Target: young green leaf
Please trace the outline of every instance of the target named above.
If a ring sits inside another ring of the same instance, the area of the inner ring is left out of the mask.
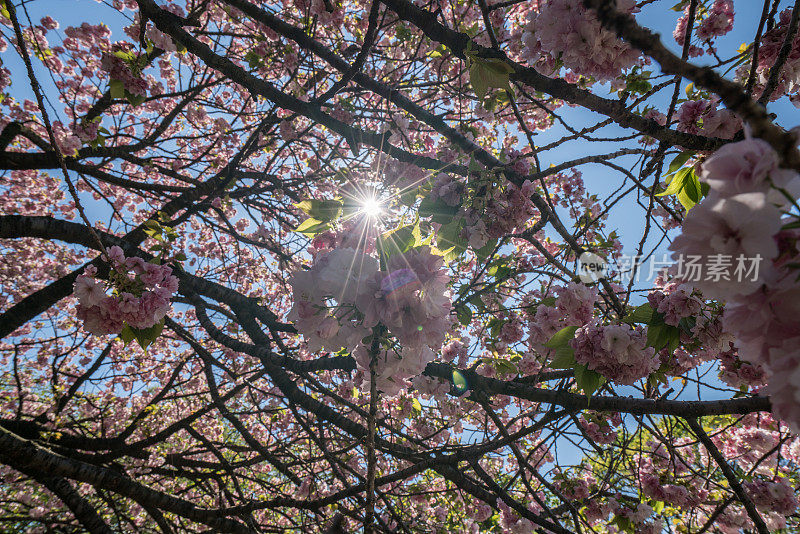
[[[304,200],[295,205],[312,218],[322,222],[329,222],[335,220],[340,216],[343,206],[342,202],[335,200]]]
[[[554,369],[572,369],[576,364],[574,356],[574,351],[569,345],[555,348],[555,356],[548,366]]]
[[[514,72],[513,68],[505,62],[497,58],[489,58],[487,59],[474,56],[470,62],[470,82],[479,100],[483,100],[489,87],[509,89],[509,75]]]
[[[304,234],[308,237],[313,237],[328,230],[329,228],[329,224],[313,218],[309,218],[302,222],[294,231]]]
[[[585,366],[577,363],[574,368],[576,384],[585,394],[589,400],[604,381],[604,377],[598,373],[592,370],[590,370]]]
[[[576,331],[580,327],[576,326],[569,326],[562,329],[555,334],[553,336],[545,345],[547,347],[556,349],[560,347],[568,346],[569,341],[573,339]]]
[[[696,154],[692,151],[684,151],[677,155],[672,161],[669,165],[669,174],[675,173],[682,167],[683,167],[688,160]]]
[[[457,318],[462,325],[467,326],[471,323],[472,317],[472,312],[470,308],[463,304],[459,304],[455,309],[456,314]]]

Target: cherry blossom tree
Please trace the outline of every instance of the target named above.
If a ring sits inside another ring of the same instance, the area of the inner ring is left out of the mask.
[[[800,105],[800,3],[783,0],[609,0],[377,0],[361,3],[342,0],[111,0],[102,3],[0,0],[0,404],[0,529],[11,532],[308,532],[715,533],[799,531],[800,435],[800,155],[792,108]]]

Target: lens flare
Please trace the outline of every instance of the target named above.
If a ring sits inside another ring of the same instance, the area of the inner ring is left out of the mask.
[[[452,377],[453,389],[457,396],[461,396],[469,391],[469,384],[466,376],[457,370],[453,370]]]
[[[373,197],[367,197],[361,201],[361,212],[368,217],[372,218],[376,218],[380,216],[383,211],[383,207],[381,203],[377,198]]]

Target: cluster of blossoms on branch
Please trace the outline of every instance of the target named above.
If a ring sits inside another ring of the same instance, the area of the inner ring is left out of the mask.
[[[583,430],[592,441],[600,445],[613,443],[617,437],[617,427],[622,424],[622,416],[617,412],[610,414],[586,411],[578,420]]]
[[[111,79],[122,83],[125,90],[134,95],[147,96],[148,85],[147,81],[141,76],[140,70],[137,66],[138,56],[121,45],[115,45],[111,52],[107,52],[103,54],[100,65],[103,70],[109,73]]]
[[[771,73],[771,67],[776,64],[781,49],[790,29],[792,14],[792,9],[788,8],[780,13],[778,23],[762,37],[756,61],[756,76],[754,88],[754,95],[760,97],[763,93]],[[774,101],[784,95],[788,95],[790,100],[796,107],[800,107],[800,33],[795,33],[786,61],[777,79],[777,85],[769,97],[769,101]],[[748,79],[751,64],[747,63],[736,70],[736,78],[741,81]]]
[[[541,2],[538,11],[531,11],[529,22],[522,37],[525,48],[525,56],[536,62],[536,68],[547,75],[557,75],[562,66],[570,70],[566,79],[571,82],[577,81],[580,75],[591,76],[600,81],[610,81],[616,79],[625,70],[635,65],[640,59],[640,53],[621,40],[612,32],[603,28],[594,11],[585,9],[582,0],[547,0]],[[616,7],[619,11],[630,14],[636,12],[636,3],[632,0],[619,0]]]
[[[733,0],[715,0],[711,7],[706,11],[705,16],[696,27],[694,34],[699,40],[705,42],[728,33],[733,28],[734,16]],[[679,45],[684,46],[690,11],[690,3],[687,3],[682,16],[678,21],[673,33],[673,37]],[[689,46],[689,57],[699,56],[705,53],[703,49],[694,45]],[[696,17],[700,14],[697,9]]]
[[[795,227],[796,215],[789,215],[800,190],[800,179],[795,172],[779,168],[778,156],[768,143],[758,139],[748,138],[743,141],[726,145],[703,162],[700,180],[710,187],[709,195],[689,211],[683,223],[681,234],[670,245],[675,260],[690,256],[700,256],[705,263],[719,256],[758,258],[763,261],[757,275],[740,281],[729,277],[694,282],[705,296],[726,301],[723,317],[724,328],[733,335],[741,359],[763,368],[770,377],[769,392],[772,398],[774,413],[796,427],[800,422],[800,357],[797,349],[800,345],[800,290],[794,265],[800,252],[797,246],[799,236]]]
[[[376,379],[378,387],[388,395],[395,395],[411,384],[410,380],[420,374],[444,342],[445,334],[452,326],[450,315],[451,303],[447,288],[449,278],[444,270],[442,257],[433,253],[429,247],[419,247],[385,259],[385,269],[380,269],[376,258],[353,248],[337,248],[317,256],[311,269],[295,272],[290,280],[294,294],[294,305],[288,317],[306,339],[310,350],[338,351],[343,348],[352,353],[367,385],[371,358],[376,357]],[[389,344],[373,336],[373,329],[381,324],[396,340],[398,344]]]
[[[701,310],[703,304],[701,299],[696,293],[694,287],[688,284],[682,284],[673,281],[666,283],[663,288],[653,291],[648,294],[648,301],[651,305],[653,309],[664,316],[664,322],[669,325],[678,326],[681,319],[698,315]]]
[[[578,329],[570,344],[574,351],[575,361],[613,381],[623,384],[631,385],[641,378],[646,377],[661,365],[655,355],[655,348],[647,346],[647,334],[643,328],[626,325],[602,325],[596,322],[592,322]]]
[[[439,213],[452,211],[455,217],[455,224],[459,229],[457,237],[476,251],[492,240],[522,230],[537,218],[538,211],[530,199],[536,188],[530,180],[526,180],[519,186],[508,181],[487,176],[476,177],[468,187],[463,180],[446,173],[438,173],[431,181],[431,189],[426,200],[433,204],[433,213]],[[415,165],[390,160],[385,167],[385,174],[387,183],[399,189],[401,193],[412,189],[428,182],[427,173]],[[530,172],[530,165],[520,165],[525,173]]]
[[[657,518],[648,522],[654,511],[651,506],[643,502],[637,504],[627,503],[621,498],[611,497],[605,502],[601,502],[597,499],[589,499],[585,512],[588,521],[593,524],[605,526],[609,515],[625,519],[628,524],[636,529],[636,534],[662,534],[664,526],[663,520]]]
[[[108,284],[97,279],[97,269],[90,264],[77,279],[74,285],[74,294],[78,298],[77,315],[86,331],[96,335],[119,334],[125,325],[137,330],[148,329],[160,323],[171,308],[170,302],[178,290],[178,279],[172,273],[171,267],[147,262],[138,257],[125,257],[121,248],[117,246],[108,248],[108,255],[111,266]],[[114,290],[112,295],[106,294],[109,287]]]

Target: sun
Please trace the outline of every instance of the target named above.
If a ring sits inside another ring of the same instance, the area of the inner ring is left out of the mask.
[[[383,211],[383,207],[381,202],[377,198],[370,196],[371,197],[366,197],[360,201],[360,211],[366,216],[370,218],[377,218],[381,215]]]

